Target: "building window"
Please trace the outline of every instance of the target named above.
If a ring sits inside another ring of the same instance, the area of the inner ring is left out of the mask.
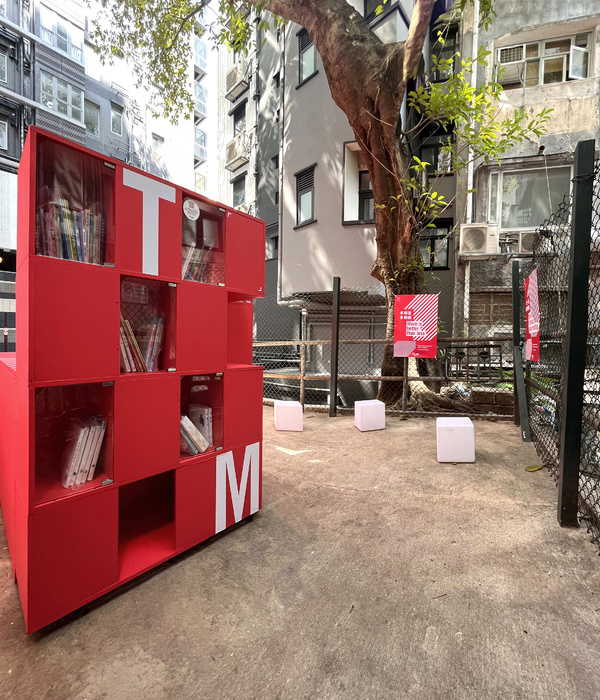
[[[7,53],[0,51],[0,82],[7,83],[8,78],[7,61]]]
[[[267,237],[266,242],[266,260],[270,260],[278,258],[278,236],[276,235],[271,237]]]
[[[275,89],[279,90],[280,86],[280,72],[278,72],[274,75],[273,80],[275,88]]]
[[[274,196],[274,202],[277,207],[279,203],[279,191],[275,191]]]
[[[80,122],[83,122],[83,91],[69,84],[63,80],[41,70],[41,101],[45,106],[54,111],[63,114]]]
[[[200,146],[205,147],[206,147],[206,139],[207,141],[206,133],[202,130],[196,127],[195,130],[195,143]]]
[[[359,174],[359,220],[365,222],[374,222],[375,218],[374,199],[371,180],[368,171],[361,171]]]
[[[430,77],[431,82],[443,82],[449,79],[452,75],[454,66],[453,64],[458,47],[458,34],[456,28],[450,28],[442,32],[443,44],[437,37],[432,52],[436,57],[438,61],[452,61],[452,69],[448,70],[434,67]]]
[[[0,0],[0,17],[6,17],[6,0]]]
[[[111,103],[111,132],[116,135],[123,136],[123,112],[122,108],[115,105]]]
[[[163,148],[164,144],[164,139],[156,134],[152,134],[152,161],[158,164],[162,163]]]
[[[451,146],[452,138],[450,134],[440,134],[427,137],[422,140],[419,150],[419,158],[426,163],[426,172],[429,177],[435,177],[439,175],[450,173],[452,169]]]
[[[419,245],[420,253],[424,264],[424,268],[429,270],[434,269],[448,269],[448,254],[449,226],[442,228],[429,228],[420,236]]]
[[[0,150],[8,150],[8,122],[4,120],[0,120]]]
[[[206,192],[206,176],[198,172],[195,172],[195,187],[196,191],[201,192]]]
[[[82,62],[83,58],[82,48],[83,42],[83,30],[60,17],[54,12],[43,5],[40,5],[40,35],[43,40],[59,50],[65,53],[78,62]]]
[[[301,225],[310,222],[314,220],[314,173],[315,167],[314,165],[296,174],[297,210],[297,225]]]
[[[246,177],[245,174],[232,182],[233,194],[233,207],[239,207],[245,203],[245,181]]]
[[[591,34],[580,34],[573,36],[515,45],[498,49],[497,54],[498,80],[506,89],[564,82],[568,80],[588,78],[590,66],[590,52]]]
[[[98,106],[86,100],[84,104],[84,119],[87,132],[95,136],[99,137],[100,110]]]
[[[271,158],[271,159],[274,169],[277,170],[279,169],[279,155],[276,155]]]
[[[299,49],[299,64],[300,68],[299,73],[299,84],[301,84],[310,78],[317,72],[316,67],[316,49],[308,33],[304,28],[298,33]]]
[[[245,132],[246,128],[246,105],[244,104],[234,111],[233,116],[233,133],[234,137]]]
[[[376,9],[384,4],[384,0],[365,0],[364,7],[364,16],[365,18],[369,17],[375,13]]]
[[[501,229],[534,229],[541,225],[558,206],[571,187],[571,168],[567,166],[527,170],[494,172],[490,176],[489,222],[499,222]]]
[[[196,109],[203,114],[206,114],[206,99],[207,95],[206,88],[197,81],[195,81],[195,95]]]

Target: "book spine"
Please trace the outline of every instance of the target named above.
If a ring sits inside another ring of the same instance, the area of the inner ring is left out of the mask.
[[[103,420],[98,427],[98,439],[96,443],[91,465],[87,477],[87,481],[92,481],[94,477],[102,447],[107,425],[107,421]]]
[[[199,453],[199,451],[185,431],[181,426],[180,429],[180,448],[183,453],[188,454],[195,455]]]
[[[162,317],[159,317],[157,325],[157,329],[155,342],[153,347],[152,354],[150,362],[150,371],[154,371],[158,364],[158,359],[162,346],[164,327],[164,321]]]
[[[68,467],[63,477],[63,487],[68,488],[74,485],[77,475],[83,452],[85,448],[85,444],[87,440],[89,429],[82,427],[78,435],[72,456],[67,466]]]
[[[135,361],[133,352],[129,342],[128,334],[125,328],[124,320],[122,320],[121,331],[126,353],[128,359],[131,373],[138,371],[137,363]]]
[[[189,248],[182,269],[182,279],[185,279],[188,272],[192,256],[195,248],[195,244],[189,245]]]
[[[158,319],[153,325],[153,329],[149,344],[147,350],[146,354],[145,361],[148,371],[152,371],[153,367],[151,361],[153,356],[154,346],[156,342],[157,338],[157,334],[159,323]]]
[[[76,253],[78,261],[83,261],[83,243],[81,237],[81,233],[79,229],[77,218],[77,212],[71,210],[70,216],[76,247]]]
[[[120,327],[120,355],[121,361],[120,366],[120,370],[128,373],[132,371],[129,362],[128,356],[125,347],[126,342],[124,338],[124,332],[122,327]]]
[[[75,485],[81,485],[86,479],[93,453],[94,444],[97,437],[97,432],[95,424],[88,427],[88,435],[80,463],[77,475],[75,479]]]
[[[101,241],[100,252],[100,258],[99,263],[104,264],[106,257],[107,234],[106,227],[106,216],[104,212],[100,216]]]
[[[187,416],[181,414],[180,419],[180,426],[190,438],[199,451],[200,452],[205,452],[209,445],[204,436],[200,433]]]
[[[129,321],[125,318],[125,326],[132,351],[139,369],[139,371],[145,372],[147,369],[144,361],[143,356],[132,328]]]

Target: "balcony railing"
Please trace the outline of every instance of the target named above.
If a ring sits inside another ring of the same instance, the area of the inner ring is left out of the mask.
[[[206,57],[203,56],[195,52],[194,57],[194,63],[196,67],[200,69],[204,72],[206,72],[207,68],[207,62]]]
[[[206,101],[196,98],[195,100],[194,107],[195,111],[200,117],[204,118],[207,116]]]
[[[198,160],[202,160],[203,161],[207,159],[207,150],[205,146],[196,143],[194,146],[194,154],[196,159]]]

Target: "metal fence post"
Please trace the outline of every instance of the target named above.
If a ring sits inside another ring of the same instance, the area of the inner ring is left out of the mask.
[[[570,261],[568,282],[567,321],[563,399],[563,411],[560,429],[558,520],[561,526],[578,527],[578,503],[582,420],[587,339],[589,273],[595,141],[589,140],[578,143],[575,155]]]
[[[521,344],[520,316],[519,263],[518,260],[512,260],[512,295],[513,317],[513,349]],[[521,425],[517,388],[516,375],[516,369],[514,365],[515,360],[513,358],[513,372],[514,416],[514,423],[517,427]]]
[[[340,293],[340,277],[333,277],[333,284],[332,317],[331,340],[330,380],[330,401],[329,416],[334,418],[337,414],[337,397],[339,342]]]

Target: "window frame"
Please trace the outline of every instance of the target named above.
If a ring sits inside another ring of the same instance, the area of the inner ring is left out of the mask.
[[[4,46],[0,51],[0,63],[3,63],[4,78],[0,77],[0,83],[8,84],[8,51],[4,50]],[[1,77],[1,72],[0,75]]]
[[[40,28],[39,37],[46,43],[50,45],[58,51],[79,63],[84,63],[83,45],[84,43],[84,31],[46,5],[40,4],[39,22]],[[78,33],[79,43],[74,42],[75,31]],[[59,46],[59,40],[65,42],[66,49]],[[59,35],[59,25],[62,25],[64,32]]]
[[[0,150],[8,151],[8,120],[4,119],[0,119]],[[2,131],[4,134],[4,138],[2,138]],[[2,144],[4,139],[4,146]]]
[[[302,86],[319,72],[317,66],[317,50],[306,29],[302,29],[297,33],[298,43],[298,55],[299,77],[297,88]],[[306,55],[309,50],[313,52],[313,65],[314,67],[312,73],[303,77],[304,56]]]
[[[246,192],[246,172],[231,181],[232,189],[232,205],[234,208],[242,206],[246,204],[246,200],[245,196]],[[237,202],[235,201],[236,193],[240,192],[242,193],[243,197],[242,201]],[[235,190],[237,186],[239,189]],[[241,182],[241,188],[239,186]]]
[[[512,82],[503,83],[503,89],[510,89],[558,84],[575,80],[584,80],[591,77],[591,63],[592,59],[591,40],[592,32],[580,32],[579,34],[565,35],[504,46],[496,49],[496,80],[502,84],[501,69],[510,66],[523,66],[519,76]],[[547,61],[552,61],[562,58],[562,80],[556,81],[544,82],[545,66]],[[587,55],[586,76],[577,76],[572,73],[574,51]],[[569,51],[558,51],[554,53],[546,53],[546,45],[569,40]],[[502,52],[521,48],[522,54],[521,59],[510,61],[501,61]],[[528,76],[528,64],[533,65],[538,62],[537,82],[533,82],[533,78]],[[586,47],[577,45],[577,37],[587,37]],[[527,55],[528,47],[533,50],[535,46],[535,55]]]
[[[294,229],[302,227],[315,222],[315,183],[314,176],[317,163],[315,163],[293,174],[296,180],[296,225]],[[311,208],[310,216],[306,219],[302,219],[302,197],[308,193],[312,194],[310,202]],[[301,178],[309,175],[309,172],[312,178],[312,184],[301,187],[302,182]]]
[[[152,133],[151,138],[152,147],[151,154],[152,161],[156,164],[162,164],[163,160],[162,152],[164,147],[165,139],[156,133]],[[155,148],[155,144],[159,144],[159,149]]]
[[[358,173],[359,184],[358,197],[358,207],[359,223],[375,223],[374,197],[373,192],[372,183],[369,176],[369,182],[371,187],[367,189],[361,189],[361,176],[365,174],[369,175],[368,171],[369,170],[359,170]],[[369,201],[373,201],[373,217],[371,218],[365,216],[365,204]]]
[[[86,133],[91,135],[97,138],[100,138],[100,106],[88,100],[84,100],[84,122]],[[97,116],[97,133],[89,129],[86,120],[86,106],[93,107]]]
[[[56,76],[49,72],[42,69],[40,72],[40,100],[43,105],[55,113],[61,115],[66,116],[85,126],[84,116],[85,102],[85,95],[84,91],[77,87],[73,86],[61,77]],[[43,101],[44,93],[42,89],[42,83],[45,77],[52,81],[52,95],[51,106]],[[58,98],[58,88],[60,82],[66,86],[66,101]],[[73,107],[73,93],[79,93],[81,106],[77,107]],[[66,113],[59,110],[57,105],[60,103],[66,104],[67,109]],[[81,116],[79,119],[73,115],[73,109],[79,110]]]
[[[441,271],[450,269],[450,254],[449,245],[452,237],[453,225],[452,221],[440,221],[434,221],[434,227],[429,229],[425,229],[421,232],[419,242],[419,252],[424,264],[423,271]],[[429,241],[446,242],[446,263],[442,265],[435,262],[435,256],[439,254],[436,244],[435,249],[430,249],[429,263],[425,265],[421,250],[421,243]],[[432,233],[434,228],[439,231],[445,228],[445,233]],[[433,258],[435,264],[430,264]]]
[[[572,180],[573,176],[573,166],[569,164],[558,164],[546,166],[517,168],[513,167],[490,171],[488,175],[488,191],[487,220],[494,223],[498,223],[499,231],[506,232],[535,231],[543,222],[530,226],[520,225],[522,226],[504,227],[502,224],[502,204],[503,184],[504,176],[507,175],[539,172],[544,173],[552,170],[565,169],[569,169],[569,188],[568,193],[572,192],[573,184]],[[492,217],[492,201],[494,194],[494,188],[496,191],[496,215]],[[493,177],[497,178],[495,188],[492,184]]]
[[[445,82],[450,78],[456,69],[456,54],[458,50],[459,38],[458,27],[452,26],[447,28],[447,36],[444,37],[444,45],[440,44],[436,35],[434,46],[431,53],[439,60],[446,60],[453,57],[453,66],[451,70],[447,71],[443,71],[436,67],[431,70],[429,79],[431,83]]]
[[[232,112],[233,126],[233,138],[237,137],[246,132],[246,101]]]
[[[443,170],[439,170],[440,154],[446,153],[443,149],[444,145],[448,143],[451,144],[453,137],[452,133],[436,133],[423,137],[419,145],[419,158],[425,162],[429,162],[428,158],[422,154],[424,149],[433,149],[434,155],[433,161],[429,166],[425,166],[426,170],[427,176],[431,178],[453,175],[452,170],[452,164],[451,160],[447,165],[447,169]]]
[[[111,102],[111,134],[121,137],[125,136],[124,135],[124,110],[122,107]],[[113,115],[118,114],[120,118],[120,132],[114,131],[113,124]]]

